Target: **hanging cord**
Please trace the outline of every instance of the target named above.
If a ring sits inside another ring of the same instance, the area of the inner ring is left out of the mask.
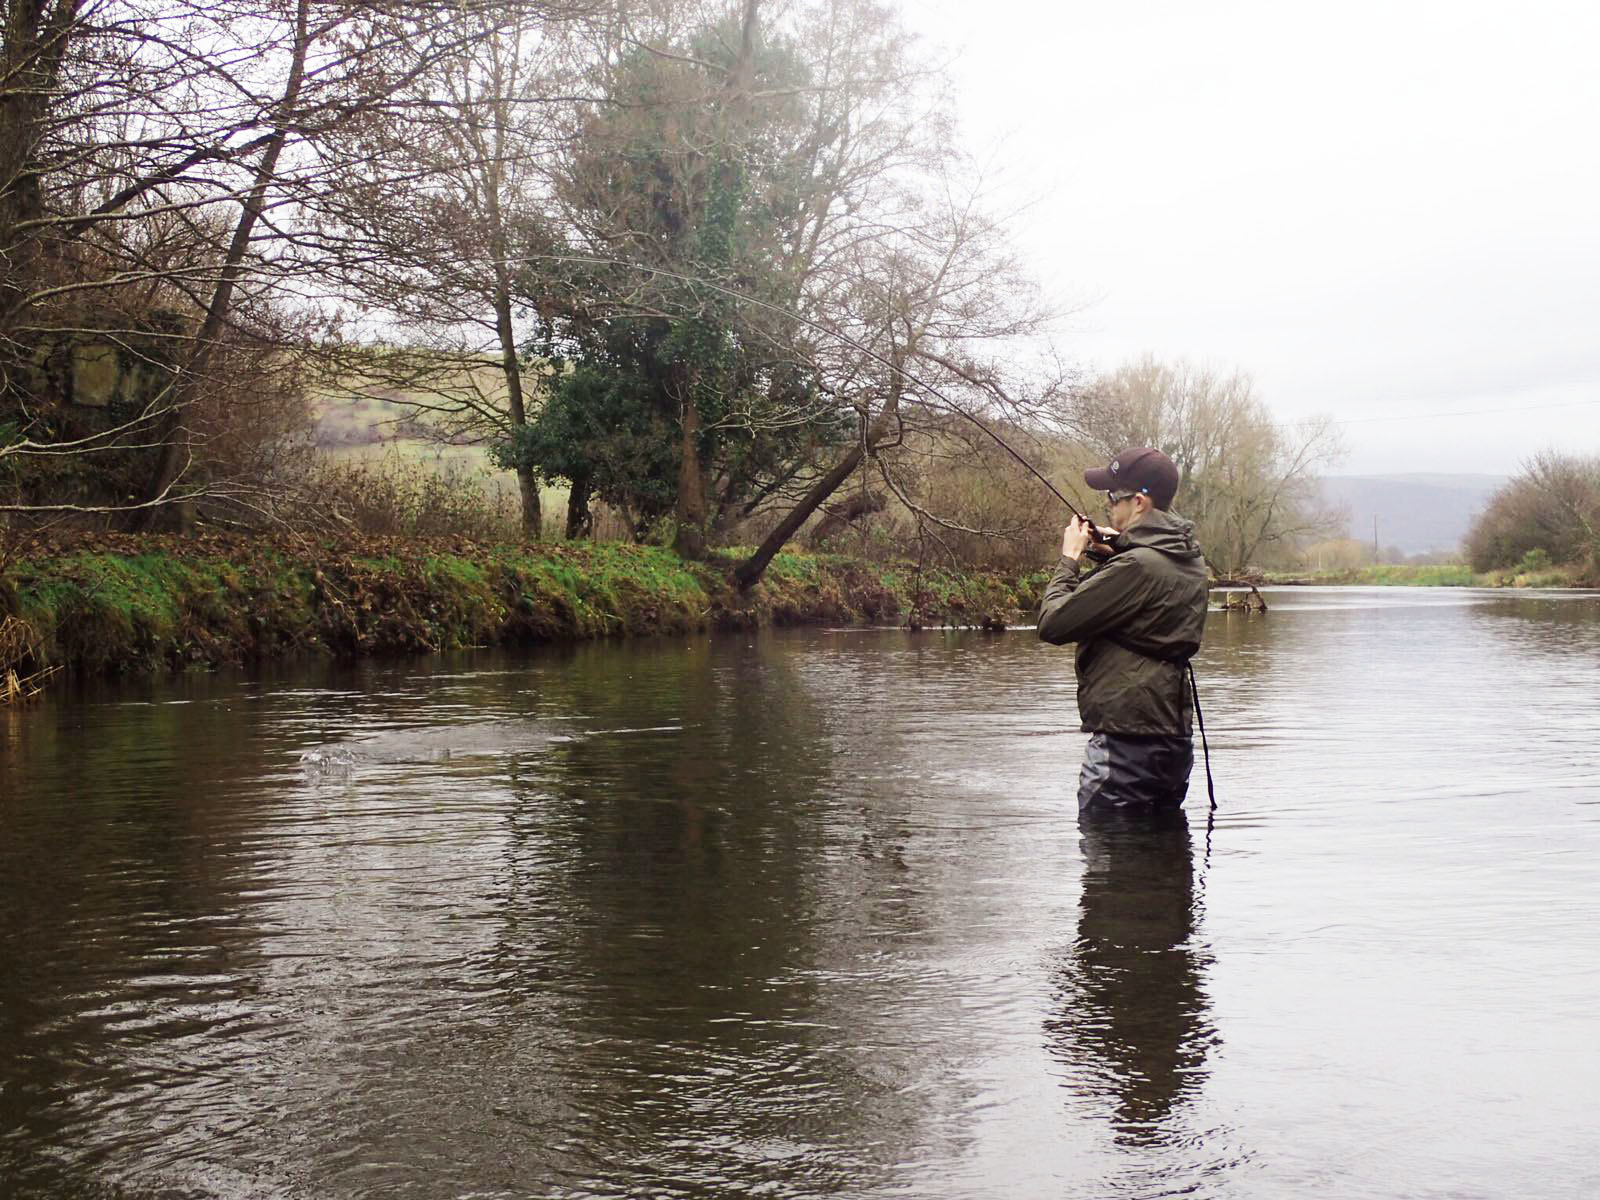
[[[1199,884],[1200,894],[1204,892],[1205,883],[1209,875],[1212,844],[1217,808],[1217,804],[1209,756],[1209,748],[1195,674],[1191,658],[1184,660],[1183,666],[1187,671],[1197,724],[1201,735],[1203,755],[1206,773],[1209,804],[1206,826],[1204,850]]]
[[[1201,736],[1207,783],[1210,812],[1214,814],[1217,808],[1213,779],[1209,757],[1209,750],[1195,674],[1191,660],[1186,660],[1184,664],[1187,673],[1194,705],[1196,720]]]

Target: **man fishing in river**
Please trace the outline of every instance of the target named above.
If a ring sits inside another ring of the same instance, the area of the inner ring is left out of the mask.
[[[1105,467],[1085,471],[1087,485],[1106,494],[1110,527],[1097,527],[1076,514],[1064,532],[1061,557],[1042,599],[1037,629],[1041,640],[1058,645],[1076,641],[1077,699],[1083,730],[1091,734],[1080,776],[1079,813],[1117,812],[1155,815],[1177,811],[1184,801],[1193,764],[1193,711],[1187,662],[1200,646],[1206,615],[1209,573],[1190,522],[1169,511],[1180,480],[1173,460],[1151,447],[1124,450]]]

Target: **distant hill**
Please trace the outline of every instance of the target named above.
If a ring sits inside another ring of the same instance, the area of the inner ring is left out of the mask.
[[[1380,548],[1395,547],[1407,555],[1456,549],[1490,495],[1507,481],[1505,475],[1420,473],[1389,475],[1346,475],[1325,477],[1321,482],[1324,499],[1332,506],[1348,514],[1348,537],[1366,542],[1372,541],[1375,516]]]

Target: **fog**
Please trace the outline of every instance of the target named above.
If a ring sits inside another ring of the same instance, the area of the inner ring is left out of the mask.
[[[1247,370],[1281,418],[1326,411],[1345,423],[1347,472],[1510,472],[1539,448],[1600,450],[1600,155],[1593,149],[1600,85],[1588,53],[1600,36],[1600,11],[1582,4],[1360,3],[1321,7],[1226,0],[1201,6],[1154,0],[1116,4],[1014,2],[980,9],[956,0],[906,0],[906,18],[950,65],[969,142],[984,168],[995,204],[1015,209],[1015,233],[1041,276],[1069,309],[1061,347],[1089,367],[1110,367],[1143,352]]]

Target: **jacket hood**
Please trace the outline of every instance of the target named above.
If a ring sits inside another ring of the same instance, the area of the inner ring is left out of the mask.
[[[1143,546],[1151,548],[1175,559],[1196,559],[1203,555],[1193,536],[1194,526],[1192,522],[1173,513],[1154,509],[1138,524],[1118,535],[1114,540],[1115,549],[1122,550]]]

